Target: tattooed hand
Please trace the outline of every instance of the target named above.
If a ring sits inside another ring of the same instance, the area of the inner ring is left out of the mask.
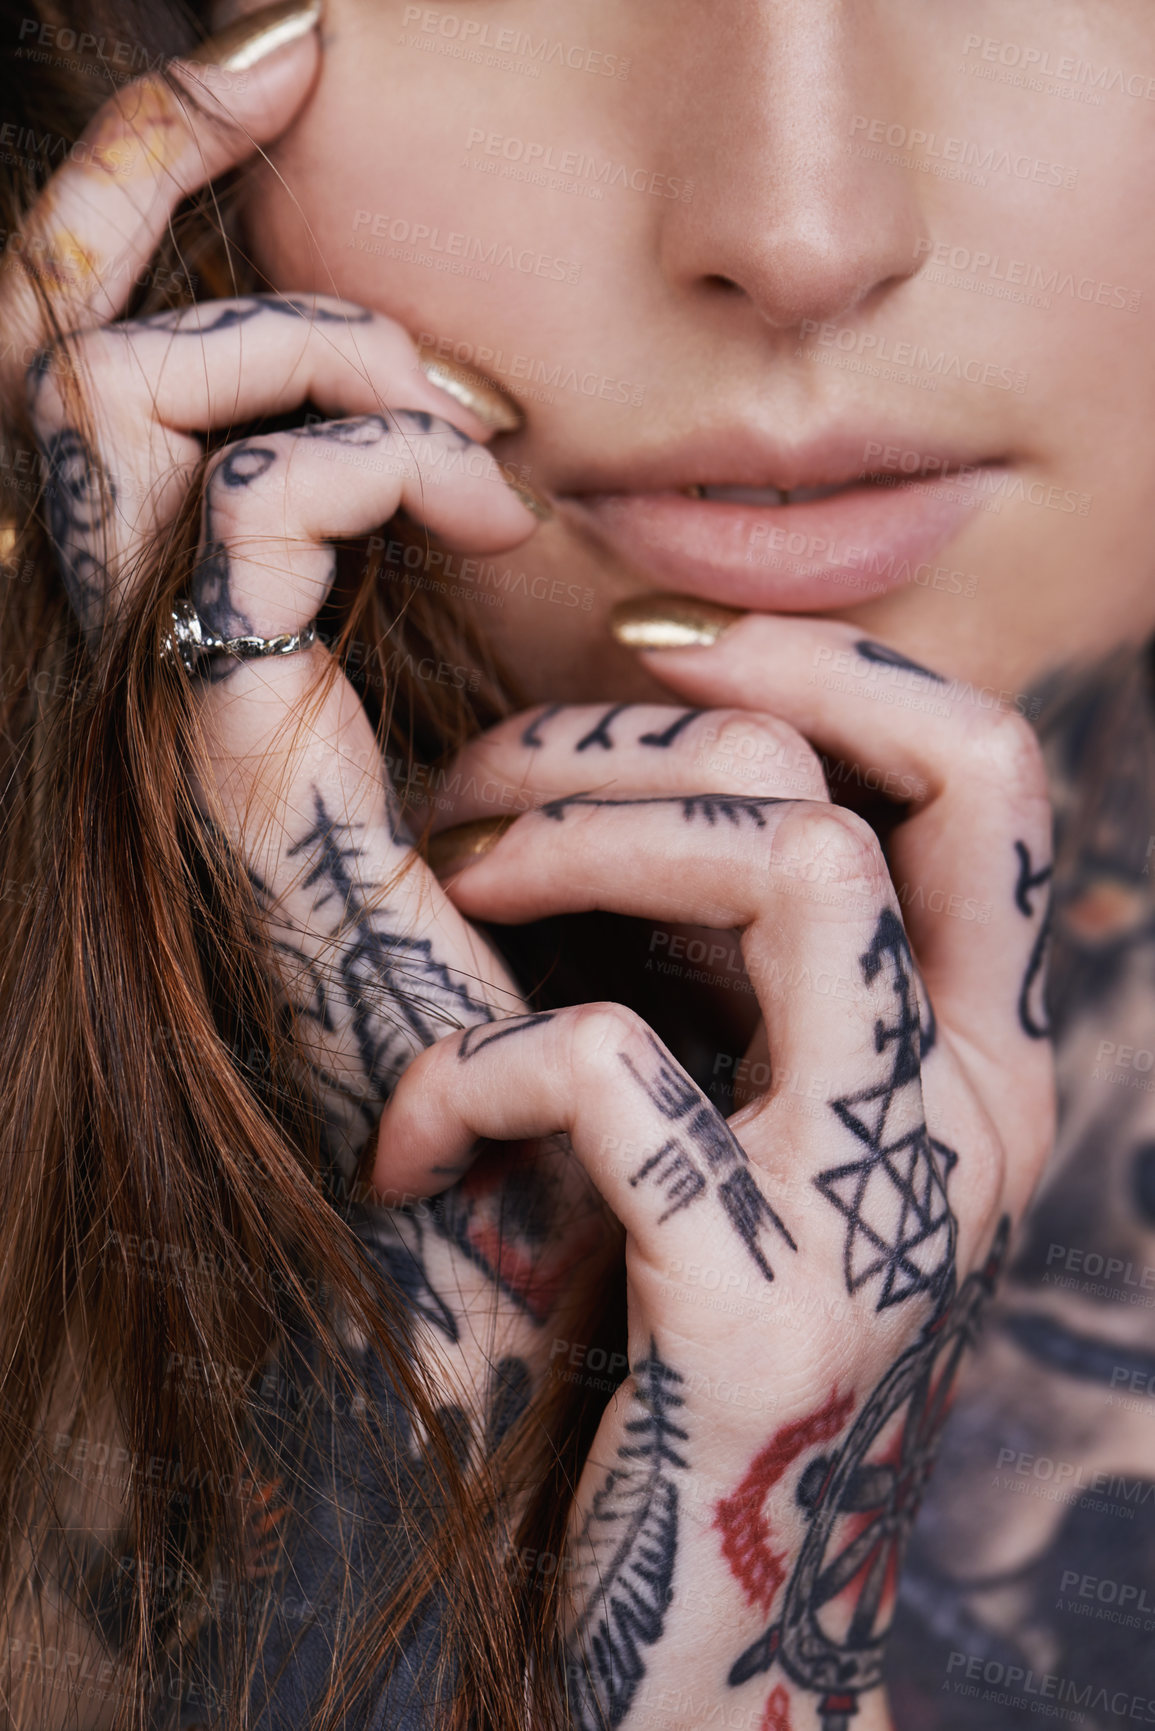
[[[18,256],[56,260],[49,282],[63,336],[41,350],[27,372],[27,401],[44,464],[46,512],[64,583],[93,655],[102,656],[134,593],[141,552],[170,525],[202,472],[207,431],[289,415],[309,402],[331,419],[236,441],[213,453],[204,475],[201,542],[188,595],[206,631],[223,638],[298,633],[315,618],[333,583],[336,539],[368,532],[403,507],[453,545],[481,553],[517,545],[532,533],[540,510],[507,482],[484,443],[518,411],[484,381],[431,383],[408,334],[391,320],[329,297],[253,295],[112,323],[181,199],[287,124],[315,69],[315,43],[301,41],[253,70],[241,87],[209,69],[174,68],[175,89],[156,77],[138,82],[100,113],[28,225],[37,242]],[[191,678],[205,755],[194,769],[205,810],[227,833],[250,875],[280,958],[287,1011],[309,1048],[335,1166],[349,1178],[388,1091],[415,1053],[445,1032],[519,1011],[523,1002],[499,957],[451,905],[403,833],[374,731],[357,696],[321,642],[286,657],[204,659]],[[571,1263],[607,1235],[584,1182],[546,1153],[531,1174],[476,1176],[432,1221],[382,1214],[366,1230],[434,1335],[454,1400],[484,1395],[494,1350],[535,1362],[547,1351],[543,1324]],[[44,339],[28,281],[10,274],[5,307],[35,350]],[[504,1260],[491,1243],[511,1193],[521,1230],[507,1221]],[[191,82],[201,107],[186,115],[179,81]],[[554,1208],[570,1229],[563,1247],[553,1238]]]
[[[880,1677],[899,1564],[948,1405],[955,1370],[1052,1138],[1052,1071],[1039,1008],[1051,817],[1034,737],[1019,719],[948,699],[936,680],[840,623],[748,616],[711,647],[650,656],[654,671],[704,709],[549,707],[474,740],[454,767],[459,788],[514,789],[536,809],[492,829],[489,848],[446,873],[459,908],[499,923],[592,909],[738,932],[773,1077],[768,1091],[726,1121],[633,1012],[608,1004],[566,1009],[441,1042],[415,1061],[383,1118],[378,1147],[378,1181],[435,1190],[437,1165],[465,1156],[475,1136],[518,1137],[560,1130],[626,1229],[631,1377],[608,1408],[582,1479],[571,1521],[569,1671],[573,1723],[578,1727],[700,1725],[714,1716],[767,1731],[835,1731],[888,1724]],[[835,762],[903,799],[885,854],[872,828],[828,798]],[[914,727],[896,702],[878,699],[895,681],[929,695]],[[487,810],[464,799],[452,816],[475,823]],[[827,681],[821,670],[845,661],[853,677]]]

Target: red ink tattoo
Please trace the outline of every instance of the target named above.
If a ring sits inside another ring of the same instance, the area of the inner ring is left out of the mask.
[[[805,1418],[784,1426],[757,1456],[743,1480],[732,1495],[718,1502],[714,1524],[722,1534],[722,1549],[732,1574],[738,1581],[749,1603],[767,1614],[786,1576],[786,1553],[771,1548],[772,1529],[764,1508],[770,1490],[779,1482],[792,1462],[806,1449],[834,1438],[846,1424],[855,1403],[852,1392],[839,1396],[835,1388],[825,1406]]]
[[[758,1731],[792,1731],[789,1709],[789,1698],[786,1688],[778,1683],[772,1691],[767,1701],[763,1718]]]

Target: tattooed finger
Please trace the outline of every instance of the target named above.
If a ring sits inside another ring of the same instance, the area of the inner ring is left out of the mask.
[[[795,729],[774,717],[730,709],[697,710],[647,704],[552,705],[507,720],[467,743],[439,780],[435,826],[438,831],[505,810],[515,811],[592,789],[616,797],[644,791],[651,796],[699,793],[828,800],[826,784],[817,754]]]
[[[775,1280],[775,1264],[797,1252],[795,1240],[740,1143],[711,1104],[640,1019],[618,1005],[585,1005],[470,1030],[425,1052],[406,1073],[385,1112],[378,1135],[374,1182],[384,1195],[439,1189],[435,1167],[468,1156],[479,1137],[508,1140],[565,1131],[579,1162],[635,1240],[644,1259],[664,1265],[710,1238],[721,1255],[740,1255],[763,1283]]]

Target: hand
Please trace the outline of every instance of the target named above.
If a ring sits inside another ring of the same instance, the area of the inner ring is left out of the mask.
[[[163,79],[143,79],[104,108],[29,218],[22,257],[53,260],[54,320],[66,333],[46,346],[42,310],[26,276],[10,271],[0,310],[24,332],[29,413],[45,467],[47,516],[70,600],[97,664],[159,651],[173,597],[143,584],[149,551],[203,481],[200,540],[190,590],[202,624],[221,637],[296,633],[314,619],[334,580],[334,539],[364,533],[404,506],[454,546],[485,552],[520,544],[537,521],[484,447],[497,425],[511,425],[512,405],[474,391],[465,405],[429,382],[410,337],[391,320],[331,298],[250,295],[111,324],[180,199],[286,125],[313,75],[316,46],[304,40],[253,71],[243,89],[207,69],[176,68],[203,106],[190,114]],[[449,903],[403,833],[372,725],[336,661],[320,641],[304,652],[261,660],[206,659],[194,675],[190,695],[198,733],[193,775],[203,809],[242,860],[279,955],[288,1008],[310,1055],[332,1154],[348,1180],[385,1095],[414,1053],[446,1030],[521,1010],[523,1001],[499,958]],[[451,1222],[402,1215],[374,1223],[378,1247],[436,1333],[456,1391],[486,1384],[492,1339],[533,1362],[543,1351],[542,1321],[575,1255],[573,1243],[534,1242],[534,1261],[486,1263],[486,1233],[501,1214],[500,1184],[473,1176]],[[233,442],[205,460],[205,432],[291,411],[308,400],[333,419]],[[567,1224],[587,1214],[590,1240],[605,1237],[585,1193],[573,1193],[570,1162],[555,1188]],[[549,1156],[539,1162],[539,1227],[551,1181]],[[66,253],[82,263],[72,274],[55,269]],[[181,683],[186,675],[170,660],[162,677]]]
[[[595,908],[739,932],[775,1075],[823,1076],[825,1105],[777,1085],[725,1123],[639,1020],[616,1006],[587,1006],[447,1039],[417,1059],[385,1113],[378,1140],[377,1182],[436,1189],[431,1167],[466,1155],[474,1135],[518,1137],[560,1129],[626,1229],[631,1377],[607,1412],[580,1484],[571,1522],[572,1650],[577,1724],[690,1725],[720,1701],[766,1726],[885,1724],[879,1681],[898,1563],[949,1398],[951,1378],[996,1271],[1008,1218],[1020,1213],[1051,1143],[1051,1056],[1038,1019],[1051,817],[1038,750],[1025,723],[944,697],[942,685],[840,623],[747,617],[711,648],[650,656],[655,673],[697,703],[747,704],[722,711],[554,708],[507,723],[470,744],[458,764],[463,785],[515,788],[538,803],[449,880],[454,902],[473,917],[506,922]],[[884,852],[870,827],[827,799],[813,745],[909,800]],[[919,697],[918,723],[877,697],[884,676]],[[856,683],[822,679],[847,656]]]

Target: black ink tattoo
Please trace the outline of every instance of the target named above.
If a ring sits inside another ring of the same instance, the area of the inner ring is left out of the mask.
[[[293,961],[298,983],[308,986],[307,995],[294,998],[292,1012],[332,1037],[347,1027],[353,1034],[360,1070],[355,1097],[368,1132],[375,1121],[375,1113],[414,1054],[456,1027],[493,1020],[493,1009],[472,994],[466,981],[437,958],[431,940],[411,938],[395,929],[390,911],[373,900],[378,887],[369,879],[354,828],[332,817],[319,790],[313,789],[314,819],[311,829],[287,850],[287,858],[303,856],[309,865],[301,884],[317,892],[314,908],[330,915],[328,938],[335,961],[326,968],[295,939],[275,937],[276,948]],[[349,1098],[353,1092],[347,1083],[337,1091]],[[321,1082],[331,1089],[332,1078],[324,1075]]]
[[[667,728],[660,732],[650,731],[640,736],[638,743],[649,747],[668,749],[685,728],[689,726],[703,712],[695,709],[688,709],[678,716]]]
[[[576,1618],[567,1642],[570,1721],[577,1731],[611,1731],[623,1723],[646,1672],[646,1651],[660,1640],[673,1588],[678,1543],[679,1489],[676,1475],[688,1465],[682,1448],[689,1435],[674,1416],[683,1403],[680,1375],[662,1361],[652,1340],[648,1357],[635,1367],[631,1404],[616,1462],[597,1490],[573,1547]]]
[[[795,1500],[806,1513],[806,1533],[784,1593],[779,1618],[736,1660],[729,1674],[730,1685],[739,1686],[779,1662],[793,1682],[817,1695],[822,1731],[848,1731],[862,1694],[880,1686],[893,1606],[893,1586],[934,1460],[955,1377],[965,1350],[972,1344],[1005,1256],[1010,1221],[1003,1217],[983,1267],[971,1274],[955,1294],[953,1276],[944,1288],[945,1301],[925,1323],[917,1341],[901,1354],[867,1399],[835,1454],[811,1456],[795,1481]],[[781,1447],[786,1439],[779,1433],[782,1471],[801,1450]],[[805,1438],[806,1422],[789,1428]],[[853,1592],[853,1607],[837,1602]]]
[[[67,427],[38,442],[44,466],[47,524],[70,602],[84,633],[90,636],[99,630],[108,599],[109,571],[96,542],[105,531],[117,498],[115,485],[82,435],[75,428]]]
[[[724,822],[737,829],[749,825],[760,829],[765,827],[767,809],[788,802],[774,796],[752,797],[737,795],[645,796],[616,799],[602,797],[589,793],[582,793],[547,802],[538,808],[541,815],[561,822],[569,811],[582,808],[612,808],[665,807],[680,811],[684,821],[691,822],[702,819],[713,828]]]
[[[499,1164],[479,1168],[476,1164],[459,1183],[439,1196],[427,1211],[434,1229],[489,1280],[534,1324],[544,1326],[571,1268],[590,1248],[582,1235],[570,1234],[563,1249],[558,1241],[557,1183],[539,1166],[517,1161],[513,1146]]]
[[[247,439],[228,448],[208,477],[202,508],[201,548],[189,588],[198,618],[209,633],[220,638],[237,638],[256,634],[251,618],[237,605],[232,593],[232,574],[228,548],[214,530],[214,495],[218,490],[237,491],[245,489],[268,473],[278,459],[275,449]],[[228,656],[213,655],[203,658],[196,670],[198,679],[207,684],[221,684],[235,673],[241,662]]]
[[[946,684],[944,676],[926,668],[886,645],[867,639],[861,639],[854,645],[859,657],[875,665],[886,666],[913,673],[939,684]]]
[[[574,749],[580,754],[595,745],[607,751],[614,749],[614,743],[610,731],[613,721],[621,714],[633,705],[620,703],[609,708],[595,725],[583,738],[578,741]]]
[[[1047,1039],[1052,1031],[1045,1001],[1045,961],[1052,924],[1051,882],[1053,875],[1052,863],[1035,870],[1028,848],[1020,839],[1014,843],[1018,864],[1018,873],[1014,896],[1016,908],[1026,919],[1033,919],[1036,910],[1031,899],[1035,892],[1043,889],[1047,891],[1042,920],[1031,949],[1019,994],[1018,1013],[1021,1028],[1031,1039]]]
[[[455,1313],[434,1284],[427,1267],[423,1221],[416,1213],[398,1210],[373,1209],[360,1225],[361,1234],[387,1276],[407,1303],[409,1313],[452,1343],[459,1341],[460,1333]]]
[[[881,914],[871,945],[859,961],[866,984],[873,984],[885,969],[896,1020],[888,1023],[881,1017],[875,1022],[875,1049],[881,1056],[891,1053],[889,1070],[877,1084],[832,1102],[832,1109],[867,1151],[861,1159],[827,1170],[814,1179],[819,1191],[845,1216],[844,1273],[846,1289],[852,1295],[869,1283],[878,1283],[877,1311],[925,1292],[937,1306],[953,1276],[957,1225],[947,1197],[947,1180],[958,1156],[928,1133],[922,1101],[921,1058],[928,1046],[921,1020],[914,964],[898,915],[888,908]]]
[[[486,1454],[492,1456],[506,1436],[528,1409],[532,1390],[532,1376],[524,1359],[516,1356],[508,1356],[502,1358],[492,1369],[486,1407],[484,1438]]]
[[[680,1131],[670,1136],[628,1177],[631,1188],[650,1183],[657,1187],[665,1203],[658,1224],[712,1192],[755,1265],[769,1282],[775,1277],[763,1240],[774,1233],[792,1250],[798,1249],[795,1241],[762,1192],[745,1153],[724,1120],[687,1075],[671,1061],[653,1035],[647,1035],[657,1060],[653,1074],[644,1077],[624,1052],[620,1060],[663,1117]]]
[[[562,704],[552,704],[547,706],[533,718],[525,728],[521,736],[521,742],[524,746],[534,749],[541,749],[545,743],[540,734],[540,728],[562,710]]]
[[[464,1063],[497,1042],[511,1036],[540,1027],[554,1019],[555,1012],[540,1012],[510,1018],[494,1023],[479,1023],[465,1030],[458,1045],[458,1057]]]
[[[241,325],[263,316],[283,316],[318,324],[356,325],[370,322],[373,316],[370,310],[350,304],[340,309],[319,307],[291,296],[251,295],[220,303],[211,303],[193,308],[166,309],[139,319],[116,323],[107,327],[111,333],[131,336],[137,329],[158,330],[179,336],[188,335],[202,336]],[[209,315],[196,320],[192,314]]]
[[[608,708],[591,730],[576,743],[574,750],[581,753],[595,746],[605,750],[613,750],[616,744],[611,731],[613,723],[623,712],[638,706],[628,703],[621,703]],[[682,711],[663,731],[650,730],[640,735],[636,743],[651,748],[668,749],[688,725],[703,712],[695,709]],[[540,730],[557,715],[564,712],[565,706],[561,704],[551,704],[542,709],[527,725],[521,735],[521,744],[538,750],[545,745]]]

